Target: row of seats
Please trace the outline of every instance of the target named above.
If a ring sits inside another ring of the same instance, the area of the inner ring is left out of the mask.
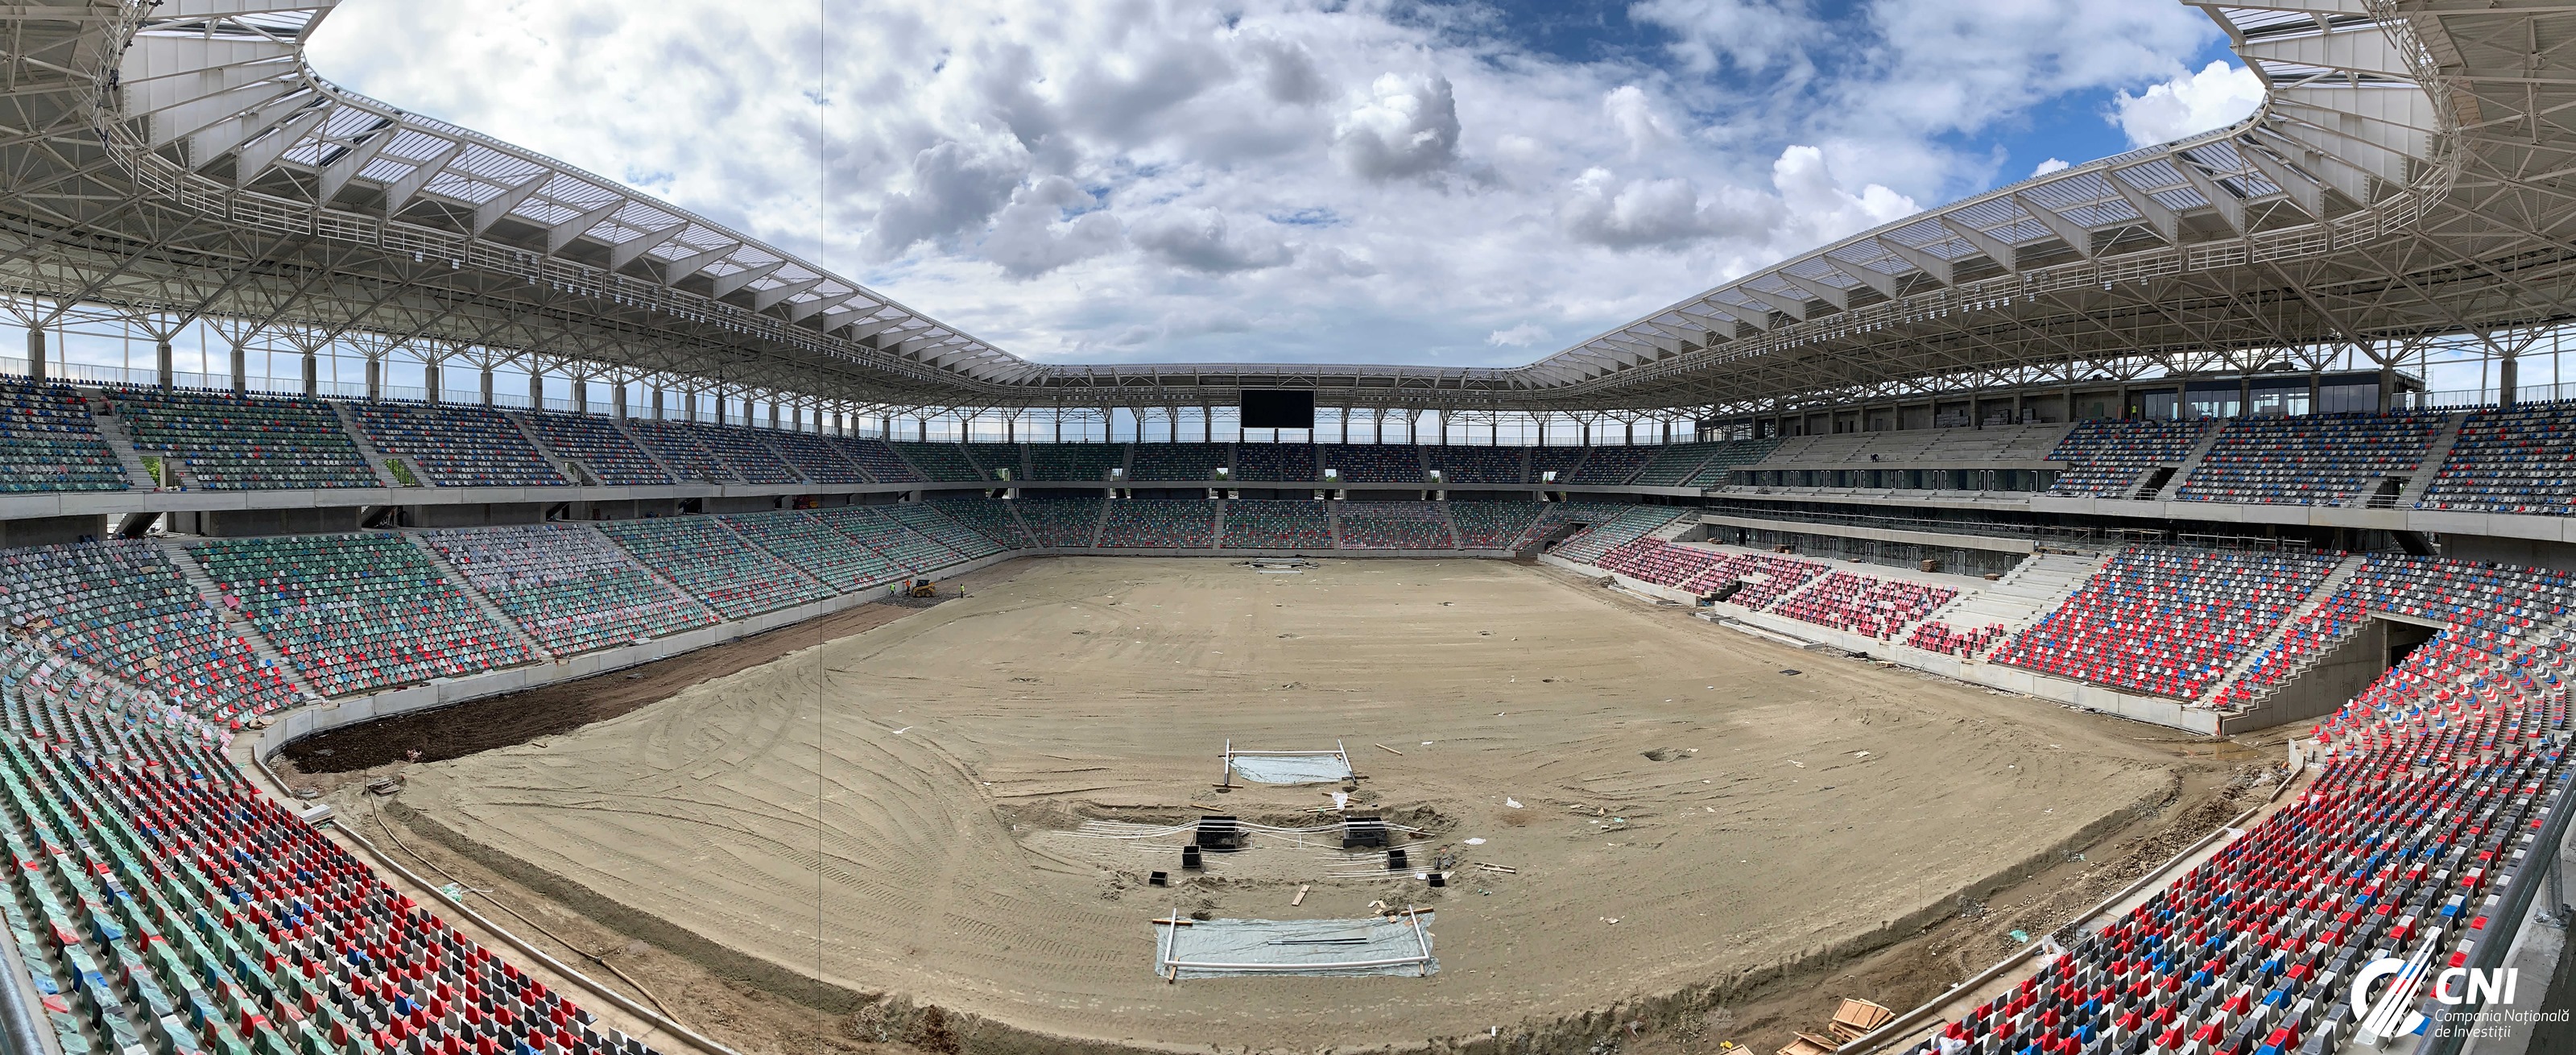
[[[1490,550],[1519,548],[1524,537],[1545,507],[1537,502],[1496,502],[1452,501],[1447,508],[1457,533],[1459,548]]]
[[[101,436],[87,400],[69,388],[0,377],[0,492],[125,490],[131,483],[122,464]]]
[[[882,513],[876,507],[843,507],[814,512],[815,519],[871,551],[899,574],[917,575],[963,562],[964,555]]]
[[[1078,499],[1021,499],[1008,503],[1026,527],[1031,544],[1040,547],[1065,548],[1087,548],[1096,545],[1105,502],[1102,498]]]
[[[0,907],[36,996],[35,1017],[64,1055],[187,1051],[226,1055],[535,1055],[650,1055],[645,1045],[612,1029],[399,893],[364,863],[234,773],[217,739],[117,708],[111,692],[36,677],[14,647],[6,658],[5,731],[0,731],[0,847],[13,867]]]
[[[1182,442],[1150,443],[1133,444],[1127,479],[1135,481],[1206,481],[1216,479],[1219,468],[1228,467],[1231,460],[1231,446],[1227,444]]]
[[[728,476],[719,481],[752,485],[794,484],[801,482],[796,472],[781,455],[764,440],[764,436],[776,431],[734,426],[679,424],[676,429],[696,432],[699,442]],[[657,430],[657,434],[667,434],[671,430]]]
[[[2554,402],[2480,411],[2467,417],[2447,458],[2415,506],[2422,509],[2558,516],[2576,515],[2576,402]]]
[[[953,498],[933,497],[928,503],[954,522],[973,531],[995,547],[995,551],[1020,549],[1033,545],[1028,529],[1022,525],[1013,510],[1015,504],[975,497]]]
[[[753,441],[765,440],[794,471],[808,481],[820,484],[860,484],[873,482],[855,460],[846,441],[808,432],[770,430],[756,434]]]
[[[2565,615],[2576,594],[2566,573],[2456,560],[2375,554],[2367,556],[2353,577],[2322,602],[2286,625],[2279,639],[2248,663],[2242,673],[2213,699],[2212,706],[2239,708],[2257,706],[2272,692],[2359,631],[2373,611],[2458,629],[2461,635],[2501,634],[2518,637]]]
[[[1324,471],[1345,483],[1385,483],[1422,484],[1427,480],[1427,472],[1419,447],[1407,444],[1318,444]]]
[[[465,581],[523,629],[540,647],[560,657],[645,641],[716,622],[715,615],[659,579],[588,524],[545,524],[484,529],[430,531],[420,535]]]
[[[409,460],[426,476],[419,483],[430,486],[554,486],[570,484],[538,452],[525,435],[503,414],[486,407],[365,401],[348,404],[369,443],[380,453]]]
[[[108,393],[139,454],[160,456],[184,469],[183,485],[214,490],[325,489],[385,486],[368,465],[331,404],[311,398],[239,395],[183,389],[111,388]]]
[[[775,558],[722,523],[719,517],[694,516],[603,522],[597,527],[647,567],[672,581],[729,621],[823,599],[832,595],[831,589]]]
[[[967,560],[979,559],[1018,545],[1006,547],[970,524],[961,522],[950,515],[961,503],[952,501],[917,503],[869,507],[890,522],[900,525]]]
[[[981,470],[957,443],[894,442],[887,445],[927,480],[941,482],[989,481],[995,477]]]
[[[1829,571],[1825,564],[1772,554],[1738,553],[1678,544],[1650,537],[1639,537],[1605,552],[1594,564],[1599,567],[1698,596],[1723,594],[1725,601],[1755,610],[1767,609]]]
[[[1992,661],[2109,687],[2178,700],[2197,701],[2227,673],[2230,666],[2283,622],[2333,570],[2339,557],[2227,552],[2160,547],[2133,547],[2121,551],[2056,608],[1995,651]]]
[[[2331,751],[2322,773],[2262,821],[2227,839],[2212,856],[2089,933],[2068,935],[2058,955],[2041,958],[2036,972],[1908,1049],[1908,1055],[2005,1052],[2230,1052],[2251,1055],[2307,1055],[2347,1050],[2360,1030],[2351,989],[2367,966],[2383,957],[2460,967],[2502,920],[2501,892],[2523,869],[2547,866],[2531,848],[2539,821],[2567,795],[2567,639],[2563,630],[2492,652],[2450,649],[2442,638],[2413,654],[2310,733]]]
[[[0,551],[0,605],[12,629],[42,639],[71,658],[121,673],[136,685],[198,710],[205,718],[232,726],[295,704],[298,695],[285,677],[228,626],[154,543],[128,540]]]
[[[884,585],[906,577],[908,571],[895,565],[872,547],[852,544],[852,536],[839,527],[844,519],[868,515],[855,508],[823,511],[781,511],[724,516],[726,524],[770,555],[838,592],[845,593]]]
[[[1904,642],[1912,648],[1966,658],[1982,656],[2004,634],[2006,627],[2001,624],[1990,624],[1966,630],[1953,627],[1940,620],[1929,620],[1917,625]]]
[[[1771,611],[1800,621],[1883,640],[1894,640],[1899,633],[1958,596],[1956,590],[1908,580],[1835,572],[1774,606]]]
[[[918,482],[927,478],[905,460],[894,445],[884,440],[865,438],[842,438],[843,450],[871,479],[883,483]]]
[[[1559,475],[1556,482],[1576,485],[1605,486],[1624,484],[1647,466],[1661,448],[1616,446],[1595,448],[1570,471]]]
[[[589,414],[539,412],[523,415],[542,443],[559,457],[578,463],[602,486],[646,486],[669,485],[675,482],[609,418]]]
[[[486,616],[420,549],[398,536],[366,534],[227,540],[197,544],[189,550],[220,588],[225,605],[246,616],[315,691],[330,697],[528,664],[535,658],[515,635]]]
[[[2430,446],[2448,421],[2441,411],[2391,414],[2335,414],[2232,419],[2175,494],[2182,501],[2333,506],[2345,504],[2378,479],[2410,476],[2418,470]]]
[[[1341,548],[1356,550],[1444,550],[1458,548],[1442,503],[1344,501],[1336,507]]]
[[[1321,479],[1320,456],[1315,445],[1300,443],[1244,443],[1235,445],[1231,478],[1240,481],[1317,481]]]
[[[2077,423],[2048,455],[2048,460],[2068,463],[2047,492],[2053,495],[2129,498],[2157,465],[2182,462],[2207,433],[2211,421],[2200,419],[2190,421],[2168,420],[2093,420]]]
[[[1225,503],[1223,544],[1226,548],[1320,550],[1333,548],[1332,530],[1323,502],[1311,500],[1236,500]]]
[[[1583,531],[1560,541],[1552,552],[1566,559],[1580,563],[1595,563],[1607,552],[1637,539],[1667,524],[1684,511],[1674,507],[1610,505],[1597,510],[1608,513],[1606,518],[1592,522]]]
[[[1103,443],[1041,443],[1029,445],[1027,455],[1027,479],[1053,481],[1105,481],[1126,464],[1127,451],[1126,445]]]
[[[1214,547],[1216,503],[1202,500],[1137,499],[1108,502],[1107,517],[1102,521],[1097,546],[1111,548],[1208,549]]]

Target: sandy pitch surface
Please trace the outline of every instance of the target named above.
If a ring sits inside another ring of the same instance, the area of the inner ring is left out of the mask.
[[[781,989],[816,976],[843,991],[910,996],[1042,1034],[1145,1045],[1302,1050],[1488,1033],[1739,976],[1847,942],[2033,857],[2170,786],[2173,775],[2118,722],[1754,640],[1525,566],[1486,561],[1332,561],[1302,575],[1262,575],[1215,559],[1052,558],[964,600],[696,687],[625,716],[552,739],[410,770],[406,806],[596,899],[760,962]],[[1280,822],[1325,801],[1317,787],[1212,791],[1226,738],[1244,747],[1349,743],[1372,805],[1437,830],[1414,853],[1444,845],[1519,874],[1464,876],[1442,892],[1398,878],[1325,879],[1330,862],[1275,853],[1233,877],[1225,860],[1173,891],[1145,887],[1148,869],[1179,870],[1175,850],[1067,845],[1081,818],[1186,818],[1193,800]],[[1165,983],[1154,974],[1152,917],[1195,909],[1253,918],[1354,917],[1373,899],[1435,907],[1441,974],[1417,978],[1253,978]]]

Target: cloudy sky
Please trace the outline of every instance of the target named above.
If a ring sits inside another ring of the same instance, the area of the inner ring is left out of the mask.
[[[2205,15],[2168,0],[1641,0],[1615,3],[1338,0],[868,0],[346,0],[312,42],[316,67],[345,86],[614,177],[828,266],[1014,353],[1050,361],[1242,360],[1510,365],[1528,361],[1765,264],[1896,217],[2054,168],[2217,126],[2249,113],[2260,93]]]

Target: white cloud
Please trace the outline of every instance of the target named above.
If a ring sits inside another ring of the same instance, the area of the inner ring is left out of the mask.
[[[2215,60],[2197,72],[2183,74],[2150,87],[2137,96],[2122,90],[2113,101],[2114,120],[2134,147],[2169,142],[2233,123],[2255,112],[2265,96],[2261,80],[2249,69]]]
[[[1060,219],[1066,211],[1092,206],[1093,200],[1064,176],[1049,176],[1013,191],[1010,204],[998,213],[982,246],[986,256],[1014,278],[1028,278],[1114,250],[1126,241],[1120,225],[1112,215],[1099,211],[1083,212],[1069,219]]]
[[[1214,209],[1159,212],[1138,219],[1133,226],[1129,239],[1151,256],[1174,266],[1209,274],[1266,269],[1286,265],[1295,254],[1275,232],[1266,229],[1267,225],[1241,231],[1232,230],[1227,216]]]
[[[1636,0],[1629,18],[1669,33],[1669,47],[1578,61],[1529,50],[1495,34],[1472,7],[1309,0],[1125,0],[1111,19],[1091,7],[996,0],[880,0],[867,19],[743,18],[732,0],[345,0],[314,38],[316,66],[351,88],[608,174],[860,281],[1008,350],[1037,359],[1524,362],[1566,335],[1595,332],[1769,263],[2010,177],[1990,137],[2067,92],[2137,91],[2140,107],[2169,95],[2216,30],[2183,5],[2112,0],[1995,0],[1967,5],[1873,0],[1829,21],[1812,0]]]
[[[2069,163],[2053,156],[2046,159],[2036,166],[2031,174],[2033,178],[2064,170],[2071,167]]]
[[[1776,217],[1776,204],[1757,195],[1723,192],[1703,201],[1698,188],[1686,178],[1631,179],[1623,182],[1607,169],[1592,168],[1578,176],[1558,208],[1558,221],[1568,236],[1578,241],[1615,248],[1668,245],[1716,237],[1752,234],[1765,229]]]
[[[1451,82],[1439,74],[1404,76],[1388,72],[1374,80],[1368,98],[1342,117],[1334,132],[1335,151],[1351,172],[1373,181],[1425,175],[1445,168],[1455,162],[1461,129]]]

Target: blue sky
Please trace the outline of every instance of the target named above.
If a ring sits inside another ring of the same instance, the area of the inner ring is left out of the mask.
[[[1635,0],[1625,3],[1109,0],[1055,7],[996,0],[840,0],[764,6],[759,20],[720,0],[347,0],[314,39],[315,65],[349,87],[603,172],[806,256],[1017,354],[1048,361],[1358,361],[1500,366],[1526,362],[1757,267],[1929,206],[2026,177],[2051,159],[2077,163],[2241,118],[2260,93],[2205,15],[2167,0]]]

